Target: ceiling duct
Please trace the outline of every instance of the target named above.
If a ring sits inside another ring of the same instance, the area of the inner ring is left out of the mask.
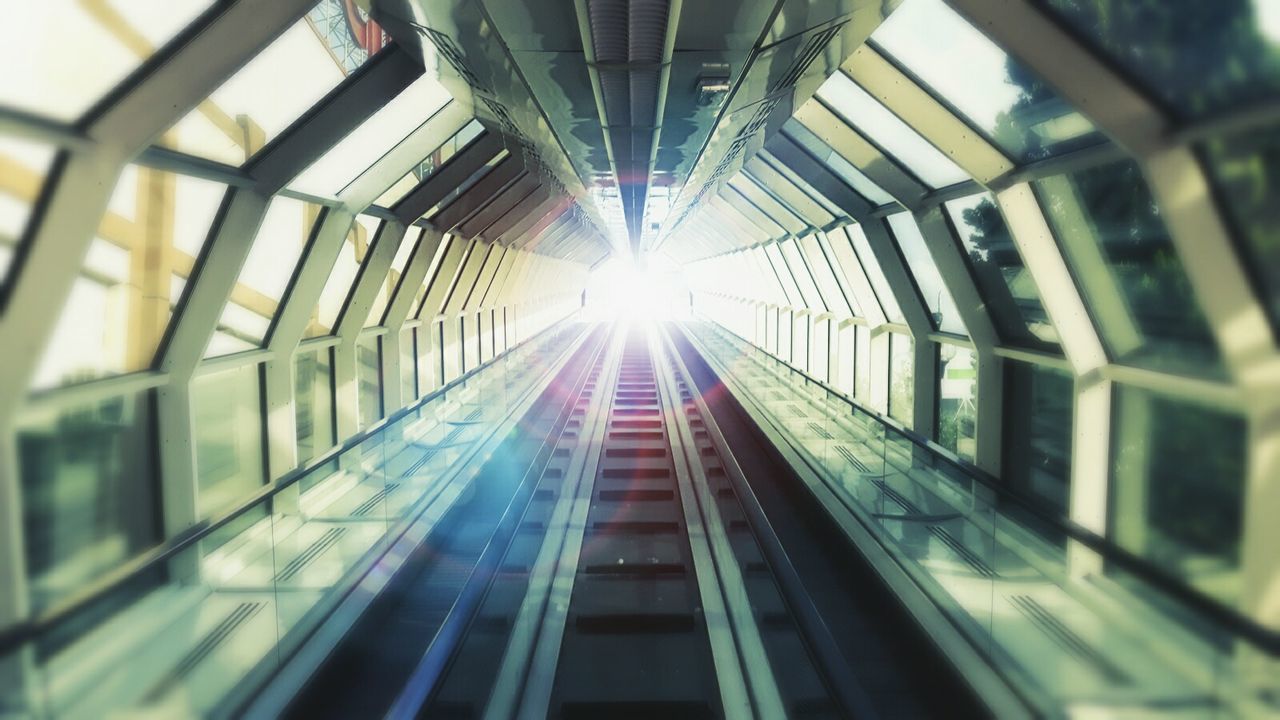
[[[673,3],[678,13],[678,0],[590,0],[578,0],[579,19],[605,137],[632,249],[639,251],[645,207],[658,140],[674,42]]]

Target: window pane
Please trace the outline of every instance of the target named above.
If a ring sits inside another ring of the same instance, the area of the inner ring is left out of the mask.
[[[1056,369],[1010,360],[1005,360],[1006,386],[1004,394],[1004,446],[1003,476],[1010,485],[1057,515],[1065,517],[1068,510],[1073,424],[1074,380],[1070,374]]]
[[[954,302],[938,271],[924,239],[911,215],[905,212],[889,216],[888,223],[916,282],[918,288],[931,314],[935,328],[942,331],[963,335],[967,333]]]
[[[79,2],[75,0],[41,0],[5,4],[6,40],[0,46],[0,66],[7,70],[0,74],[0,105],[66,122],[75,121],[212,4],[209,0],[137,0],[101,2]]]
[[[947,344],[939,344],[939,416],[938,443],[954,452],[959,456],[972,461],[976,450],[976,405],[978,398],[976,354],[971,350]]]
[[[1244,419],[1137,388],[1117,385],[1112,474],[1112,535],[1121,546],[1154,562],[1201,591],[1232,606],[1240,597],[1240,546],[1245,485],[1244,480],[1246,433]]]
[[[828,241],[821,235],[811,235],[798,242],[826,307],[831,311],[842,316],[846,314],[856,317],[864,316],[857,304],[856,298],[847,297],[841,288],[836,278],[830,261],[820,244]]]
[[[867,278],[886,317],[890,322],[901,323],[905,321],[896,298],[873,252],[862,228],[856,224],[843,227],[851,242],[858,260]]]
[[[348,72],[340,63],[312,18],[308,16],[294,24],[179,122],[160,139],[161,145],[219,162],[239,166],[282,132],[295,120],[341,82]]]
[[[381,364],[381,344],[379,336],[365,335],[358,340],[357,351],[358,403],[361,427],[366,428],[380,420],[383,416]]]
[[[946,156],[844,74],[837,71],[818,90],[816,96],[825,102],[849,125],[881,148],[884,152],[927,185],[934,188],[948,186],[970,178]]]
[[[434,205],[423,213],[422,218],[432,218],[441,210],[467,191],[484,177],[495,167],[509,156],[509,152],[504,148],[482,167],[472,174],[464,181],[444,196]]]
[[[1160,369],[1218,375],[1223,374],[1217,348],[1153,200],[1136,164],[1127,160],[1036,182],[1036,188],[1050,223],[1115,360]]]
[[[278,195],[271,201],[229,301],[220,318],[217,331],[205,352],[205,358],[256,348],[261,345],[278,308],[278,304],[292,276],[318,214],[319,207]]]
[[[429,177],[455,155],[483,133],[484,128],[478,121],[472,120],[447,141],[425,158],[417,166],[389,188],[374,203],[386,208],[391,208],[418,184]]]
[[[259,365],[250,364],[235,368],[198,376],[192,383],[192,399],[198,482],[198,514],[203,518],[215,516],[234,507],[263,485],[264,477],[262,434],[262,411],[260,400]]]
[[[889,415],[903,423],[907,428],[912,428],[914,421],[914,340],[909,336],[893,332],[890,336],[889,401]]]
[[[870,328],[864,325],[855,325],[854,329],[855,335],[855,366],[854,370],[855,386],[855,398],[864,404],[869,404],[871,395],[870,391],[872,374],[872,355]]]
[[[845,212],[829,200],[808,182],[793,171],[786,165],[765,150],[760,150],[757,156],[774,170],[778,172],[799,188],[808,196],[820,205],[829,213],[837,218],[842,218],[846,216]]]
[[[25,232],[32,208],[40,193],[56,151],[53,146],[20,138],[0,137],[0,286],[6,283],[15,248]]]
[[[32,604],[37,611],[78,592],[110,570],[159,541],[160,535],[152,408],[150,393],[113,398],[60,411],[44,410],[25,414],[16,438],[21,466],[24,538]]]
[[[330,347],[312,351],[299,351],[295,363],[295,420],[297,444],[298,464],[303,465],[332,447],[336,443],[333,397],[332,353]]]
[[[946,208],[962,242],[966,257],[991,316],[998,328],[1002,339],[1007,342],[1044,349],[1058,349],[1058,336],[1043,306],[1034,280],[1025,267],[1001,214],[989,192],[946,203]]]
[[[1042,0],[1074,30],[1093,40],[1111,58],[1130,72],[1175,113],[1185,118],[1201,117],[1242,106],[1265,102],[1280,95],[1280,6],[1272,0],[1235,0],[1228,2],[1205,2],[1198,0],[1171,0],[1155,3],[1139,3],[1122,0]]]
[[[383,242],[399,242],[396,253],[386,275],[379,285],[378,291],[366,317],[364,326],[369,327],[381,325],[392,295],[407,264],[418,239],[421,234],[421,229],[412,229],[399,235],[388,234],[384,237]]]
[[[1033,161],[1102,141],[1092,124],[1061,99],[1033,73],[1005,53],[941,0],[906,0],[877,29],[871,39],[937,95],[954,108],[1013,158],[1021,162]]]
[[[352,288],[355,279],[373,236],[370,231],[368,222],[353,222],[327,278],[310,322],[304,334],[308,338],[328,335],[332,333]]]
[[[803,147],[828,169],[872,204],[878,206],[894,203],[894,199],[854,166],[824,143],[820,138],[797,121],[790,121],[784,126],[785,133]]]
[[[417,361],[416,348],[417,328],[407,328],[401,331],[400,341],[401,396],[401,400],[404,405],[410,405],[419,397],[417,371]]]
[[[371,165],[393,148],[451,100],[450,95],[435,77],[434,72],[427,72],[380,108],[291,182],[288,187],[298,191],[324,196],[337,194]]]
[[[1280,327],[1280,201],[1280,127],[1263,131],[1254,131],[1209,142],[1204,146],[1210,172],[1216,182],[1228,216],[1243,241],[1241,245],[1246,255],[1246,269],[1253,274],[1274,324]]]
[[[122,172],[95,237],[34,378],[33,389],[42,389],[150,368],[180,296],[200,254],[226,190],[221,184],[140,166],[129,166]]]
[[[782,255],[797,285],[806,306],[816,312],[825,312],[828,308],[820,296],[816,285],[806,263],[801,256],[795,240],[786,240],[781,243]]]

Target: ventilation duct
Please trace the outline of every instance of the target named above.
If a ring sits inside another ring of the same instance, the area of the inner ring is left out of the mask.
[[[639,250],[646,201],[660,129],[673,45],[672,0],[579,0],[579,21],[582,26],[599,110],[628,233],[633,251]]]

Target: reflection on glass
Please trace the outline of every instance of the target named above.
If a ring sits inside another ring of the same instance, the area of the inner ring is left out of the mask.
[[[33,389],[43,389],[149,368],[207,237],[226,190],[221,184],[133,164],[123,171],[47,347],[33,379]]]
[[[1154,201],[1136,163],[1126,160],[1034,183],[1047,217],[1115,360],[1159,369],[1218,375],[1223,374],[1217,348]]]
[[[1070,27],[1093,41],[1106,54],[1132,74],[1174,112],[1184,118],[1197,118],[1270,100],[1280,95],[1280,10],[1274,0],[1218,0],[1210,3],[1197,0],[1167,0],[1153,3],[1122,0],[1043,0],[1053,13],[1065,20]]]
[[[472,120],[448,140],[424,159],[408,173],[384,192],[373,204],[387,208],[391,208],[417,185],[429,177],[485,131],[483,127],[477,120]]]
[[[891,322],[900,323],[905,321],[896,298],[873,252],[862,228],[855,224],[843,228],[852,245],[860,265],[887,319]]]
[[[61,121],[74,122],[213,3],[208,0],[130,0],[126,2],[78,2],[74,0],[40,0],[32,2],[5,3],[5,25],[12,30],[0,46],[0,66],[7,70],[0,74],[0,107],[19,110]]]
[[[1044,349],[1057,349],[1059,337],[1043,306],[1034,280],[1025,267],[1001,214],[989,192],[946,203],[945,207],[966,251],[965,255],[990,314],[1004,341]]]
[[[969,178],[962,169],[843,73],[838,71],[828,79],[817,92],[816,96],[826,103],[849,125],[881,148],[891,157],[928,186],[936,188],[959,183]]]
[[[1010,360],[1005,360],[1006,387],[1003,394],[1004,410],[1004,432],[1002,476],[1009,485],[1040,504],[1047,510],[1064,517],[1068,509],[1073,423],[1074,381],[1069,373],[1048,367]]]
[[[341,82],[348,72],[339,62],[311,17],[303,17],[160,138],[160,145],[238,167],[282,132],[295,120]]]
[[[1154,562],[1202,592],[1232,606],[1240,599],[1240,552],[1243,508],[1246,430],[1243,418],[1132,387],[1117,385],[1116,396],[1111,498],[1113,538],[1123,547]]]
[[[334,393],[331,348],[322,348],[312,351],[300,351],[297,355],[294,368],[295,394],[295,425],[297,444],[298,465],[303,465],[332,447],[336,441],[334,408],[333,403]]]
[[[438,81],[433,73],[428,72],[420,77],[380,108],[305,170],[289,184],[290,189],[321,196],[336,195],[370,166],[399,143],[451,100],[449,93]]]
[[[278,304],[292,276],[318,214],[317,206],[277,195],[269,206],[230,298],[219,320],[217,330],[205,352],[205,358],[251,349],[260,346],[278,309]]]
[[[891,333],[890,339],[889,398],[889,415],[903,423],[908,429],[914,426],[914,342],[910,336],[898,333]]]
[[[977,356],[972,350],[941,343],[938,347],[939,355],[939,414],[938,443],[954,452],[959,456],[972,461],[976,450],[976,404],[978,400],[977,369]]]
[[[52,146],[22,138],[0,137],[0,286],[5,285],[15,249],[25,230],[33,206],[40,193],[45,177],[54,158],[55,150]]]
[[[867,200],[874,206],[888,205],[895,202],[893,198],[859,170],[832,149],[800,122],[791,120],[784,127],[784,133],[790,137],[803,147],[821,163]]]
[[[942,331],[967,336],[967,331],[960,317],[954,301],[939,272],[924,239],[910,214],[904,212],[889,216],[887,221],[927,306],[931,314],[935,328]]]
[[[1280,202],[1276,202],[1280,194],[1280,126],[1264,130],[1255,130],[1206,142],[1204,149],[1208,167],[1220,190],[1218,194],[1235,229],[1244,241],[1241,245],[1247,257],[1246,269],[1253,274],[1274,324],[1280,327]]]
[[[1038,76],[1005,54],[1002,50],[941,0],[906,0],[874,32],[870,41],[879,46],[1016,160],[1026,163],[1099,142],[1101,138],[1092,124],[1057,96]]]
[[[75,593],[159,540],[158,480],[153,462],[155,448],[150,395],[120,396],[59,411],[41,410],[25,414],[16,436],[21,473],[25,561],[31,582],[30,597],[35,610],[42,609]]]
[[[197,509],[201,518],[213,517],[239,504],[264,483],[262,410],[260,400],[260,377],[258,364],[249,364],[230,369],[198,376],[192,383],[192,404],[198,484]]]
[[[361,427],[366,428],[380,420],[383,416],[381,345],[381,337],[368,334],[360,338],[357,345],[357,363],[358,405]]]

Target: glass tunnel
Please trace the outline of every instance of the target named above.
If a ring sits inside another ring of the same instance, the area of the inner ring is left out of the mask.
[[[43,0],[9,4],[0,78],[0,718],[375,717],[400,718],[1280,718],[1280,3],[1275,0],[573,0]]]

